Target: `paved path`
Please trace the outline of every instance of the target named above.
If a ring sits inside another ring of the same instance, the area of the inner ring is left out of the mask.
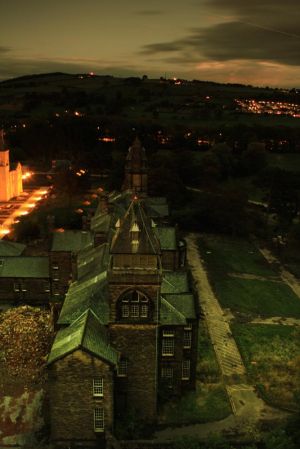
[[[261,413],[266,407],[264,402],[256,395],[253,385],[247,384],[246,375],[246,370],[234,339],[229,325],[230,319],[223,311],[211,287],[202,261],[199,254],[197,242],[199,235],[190,233],[186,239],[187,243],[187,260],[192,272],[198,294],[200,306],[204,314],[213,346],[218,360],[234,415],[242,415],[257,419]]]
[[[211,435],[222,434],[242,435],[247,427],[254,425],[261,419],[273,421],[284,417],[289,414],[268,406],[256,395],[253,385],[248,385],[245,374],[246,371],[238,349],[231,333],[229,325],[231,314],[224,314],[211,288],[201,259],[199,255],[197,241],[199,234],[189,234],[187,238],[187,259],[193,275],[198,293],[201,310],[203,311],[218,360],[232,408],[233,414],[220,421],[169,428],[155,432],[153,441],[172,441],[187,437],[200,438],[205,438]]]
[[[296,277],[282,266],[280,262],[268,249],[264,248],[259,249],[261,253],[268,262],[272,264],[276,263],[278,265],[281,279],[290,287],[299,298],[300,300],[300,281],[296,279]]]

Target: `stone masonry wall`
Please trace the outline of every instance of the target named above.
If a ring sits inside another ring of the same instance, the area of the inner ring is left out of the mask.
[[[80,350],[78,350],[73,353],[53,363],[49,368],[49,388],[51,437],[54,442],[75,440],[90,443],[96,441],[98,437],[103,435],[94,432],[94,408],[98,406],[104,408],[105,420],[105,430],[111,430],[113,425],[113,370],[109,365],[87,353]],[[103,377],[103,398],[97,398],[93,397],[93,378]]]
[[[156,329],[156,325],[122,324],[110,324],[110,333],[112,345],[128,360],[128,372],[126,386],[127,392],[125,390],[127,406],[134,408],[140,418],[150,421],[155,421],[157,409],[157,378]]]

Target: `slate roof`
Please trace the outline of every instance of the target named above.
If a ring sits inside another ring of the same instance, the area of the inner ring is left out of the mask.
[[[12,256],[10,257],[4,257],[0,258],[0,277],[28,278],[49,278],[49,257],[23,256]]]
[[[48,358],[47,364],[50,364],[78,349],[84,350],[106,361],[111,364],[115,365],[118,363],[119,353],[109,344],[107,332],[104,326],[100,322],[94,313],[89,309],[80,316],[69,327],[59,330],[52,346],[50,354]]]
[[[180,313],[186,318],[189,319],[196,319],[195,303],[193,294],[191,293],[186,293],[184,294],[174,294],[164,295],[164,299]]]
[[[101,213],[103,214],[95,215],[91,220],[91,229],[96,232],[100,232],[107,233],[109,230],[112,224],[112,215],[107,213]]]
[[[20,243],[12,242],[4,240],[0,240],[0,257],[3,256],[19,256],[22,254],[26,247],[26,245]]]
[[[165,299],[162,296],[161,300],[160,313],[160,323],[163,325],[182,325],[186,324],[186,319],[184,315],[180,312],[171,304]]]
[[[183,271],[164,271],[163,276],[161,288],[161,293],[164,294],[174,294],[185,293],[189,292],[189,285],[188,281],[187,272]]]
[[[177,248],[176,229],[173,227],[166,227],[157,226],[155,229],[156,234],[160,242],[161,249],[164,250],[176,250]]]
[[[92,233],[88,231],[74,230],[66,230],[63,232],[54,232],[53,237],[51,251],[66,251],[70,252],[77,253],[81,250],[93,246],[93,237]]]
[[[88,309],[92,310],[102,324],[107,324],[109,320],[109,311],[108,294],[106,272],[104,272],[85,282],[72,284],[65,298],[63,306],[58,320],[58,324],[63,325],[69,325]]]
[[[136,252],[140,254],[157,254],[160,252],[159,243],[152,227],[151,220],[146,215],[141,202],[138,200],[131,201],[131,203],[122,221],[121,226],[115,235],[112,242],[111,249],[111,253],[124,253],[129,254],[133,252]],[[130,234],[132,226],[137,224],[139,231],[138,241],[139,241],[138,247],[136,251],[134,251],[131,243],[131,238]]]
[[[107,268],[108,264],[109,256],[109,245],[106,243],[95,247],[89,248],[83,251],[78,254],[77,261],[78,279],[80,280],[97,275],[98,274]]]

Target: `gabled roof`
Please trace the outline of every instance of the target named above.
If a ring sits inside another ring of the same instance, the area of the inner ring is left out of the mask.
[[[63,232],[54,232],[53,237],[51,251],[64,251],[76,253],[93,245],[93,236],[90,231],[72,230],[66,230]]]
[[[164,250],[176,250],[177,248],[176,229],[173,227],[166,227],[157,226],[155,229],[156,234],[160,242],[161,249]]]
[[[187,319],[195,319],[196,317],[195,305],[195,301],[194,297],[192,293],[185,293],[183,294],[172,294],[164,295],[164,299],[172,306],[181,314]]]
[[[113,239],[111,247],[111,254],[117,254],[124,253],[129,254],[134,252],[141,254],[159,254],[160,250],[158,240],[153,230],[151,220],[146,215],[141,202],[138,200],[131,201],[131,203],[124,217],[121,221],[121,225]],[[131,230],[135,222],[139,228],[138,243],[137,250],[133,250],[133,247],[131,243]]]
[[[0,257],[5,256],[19,256],[22,254],[26,247],[26,245],[19,243],[4,240],[0,240]]]
[[[118,362],[119,354],[109,343],[107,332],[104,326],[100,322],[94,313],[90,309],[85,312],[67,328],[59,330],[52,346],[50,354],[48,358],[47,364],[51,364],[54,362],[79,349],[86,351],[103,360],[111,364],[116,365]]]
[[[189,293],[189,285],[188,281],[187,272],[183,271],[164,271],[163,276],[161,288],[161,294],[172,294]]]
[[[49,257],[23,256],[12,256],[10,257],[4,257],[0,258],[0,277],[23,278],[49,278]]]
[[[102,277],[98,275],[86,282],[79,283],[74,287],[73,283],[66,295],[62,309],[58,320],[58,324],[63,325],[68,325],[78,318],[83,313],[90,308],[94,313],[102,324],[107,324],[109,320],[109,312],[108,295],[106,273],[105,271],[102,276]]]
[[[168,302],[165,298],[161,297],[160,316],[160,323],[163,325],[182,325],[186,324],[186,320],[184,315],[176,309],[173,305]]]
[[[109,246],[106,242],[104,244],[81,251],[78,255],[77,260],[77,264],[78,278],[81,282],[81,280],[98,274],[106,269],[107,269],[109,257]]]
[[[109,230],[112,224],[112,215],[108,213],[103,213],[101,214],[95,215],[91,220],[91,229],[95,232],[100,232],[107,233]]]

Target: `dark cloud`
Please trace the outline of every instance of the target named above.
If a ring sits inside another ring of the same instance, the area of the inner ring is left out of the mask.
[[[300,15],[299,0],[253,0],[249,1],[235,0],[213,0],[207,0],[207,4],[218,13],[227,13],[236,15],[236,19],[241,21],[250,22],[256,25],[274,28],[279,31],[300,34]]]
[[[296,8],[296,0],[286,0],[285,2],[273,0],[251,0],[251,2],[244,2],[240,0],[212,0],[209,4],[223,11],[231,13],[229,21],[228,16],[216,15],[220,22],[216,24],[202,28],[191,30],[190,34],[174,41],[149,44],[143,47],[142,52],[147,55],[160,55],[172,52],[172,58],[185,59],[187,63],[197,58],[213,61],[249,60],[266,61],[292,66],[300,66],[300,8]],[[293,10],[293,6],[295,10],[295,16],[291,17]]]
[[[1,46],[0,47],[0,54],[7,53],[11,50],[9,47]]]
[[[163,43],[159,43],[149,44],[142,47],[141,53],[147,54],[151,55],[152,54],[168,52],[173,52],[181,50],[182,46],[182,45],[179,41],[175,41],[173,42]]]

